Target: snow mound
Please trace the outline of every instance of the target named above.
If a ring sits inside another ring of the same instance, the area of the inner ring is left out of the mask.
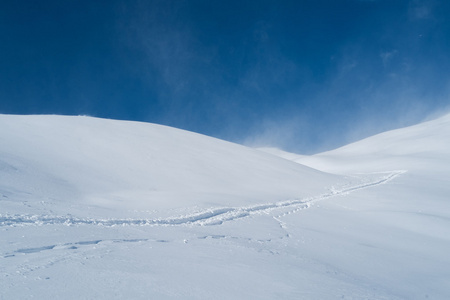
[[[338,173],[372,172],[383,171],[389,169],[414,170],[422,174],[431,172],[448,174],[450,163],[450,114],[449,114],[435,120],[429,121],[412,126],[382,133],[342,147],[334,150],[311,156],[303,156],[264,148],[263,151],[327,172]]]
[[[124,211],[173,209],[189,207],[227,207],[253,205],[270,201],[281,201],[320,193],[325,187],[336,183],[340,178],[249,148],[198,134],[155,124],[111,120],[80,116],[26,116],[0,115],[0,197],[11,202],[27,201],[30,205],[52,203],[52,210],[59,205],[61,213],[76,209],[83,210],[87,207],[104,209],[103,214],[116,210]]]

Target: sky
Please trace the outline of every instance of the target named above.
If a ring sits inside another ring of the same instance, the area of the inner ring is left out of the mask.
[[[0,1],[0,114],[47,114],[86,115],[105,118],[150,122],[176,127],[251,146],[271,146],[302,154],[310,154],[332,149],[380,132],[414,124],[450,111],[450,0],[303,0],[291,1],[241,0],[215,1],[211,0],[87,1],[26,1]]]

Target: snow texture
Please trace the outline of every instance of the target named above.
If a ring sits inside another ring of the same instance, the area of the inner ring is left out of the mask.
[[[302,156],[275,149],[253,149],[193,133],[154,124],[108,120],[85,117],[0,115],[0,299],[62,298],[67,299],[384,299],[445,299],[450,297],[450,208],[450,115],[414,126],[384,133],[332,151],[312,156]]]

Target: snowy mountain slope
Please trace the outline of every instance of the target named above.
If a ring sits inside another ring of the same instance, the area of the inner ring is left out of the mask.
[[[447,299],[450,294],[450,255],[450,156],[450,114],[438,119],[413,126],[383,133],[343,147],[335,150],[311,156],[290,156],[296,161],[324,171],[342,174],[383,171],[387,168],[406,171],[390,185],[360,191],[341,198],[321,202],[321,208],[312,209],[302,215],[302,220],[289,217],[289,222],[295,227],[309,228],[312,232],[298,231],[306,239],[314,239],[302,251],[333,265],[337,269],[358,277],[362,274],[374,285],[388,289],[390,294],[406,299]],[[326,250],[329,246],[336,250],[331,253]]]
[[[378,135],[337,150],[309,157],[292,155],[286,158],[304,161],[309,167],[259,151],[195,134],[158,125],[80,117],[40,116],[0,116],[0,299],[62,298],[69,299],[280,299],[447,299],[450,295],[450,240],[449,179],[449,117]]]
[[[69,204],[84,210],[82,205],[95,206],[109,210],[120,207],[122,218],[124,210],[156,210],[192,207],[238,206],[257,204],[307,196],[325,191],[325,187],[343,181],[338,177],[273,157],[245,147],[196,134],[159,125],[98,119],[86,117],[38,116],[13,116],[1,115],[0,120],[0,137],[2,142],[0,149],[0,189],[3,199],[14,201],[19,197],[29,203],[51,203],[53,211],[62,202],[61,212],[66,211],[65,205]]]
[[[386,167],[390,167],[394,166],[399,169],[406,169],[427,172],[431,171],[434,173],[443,170],[443,175],[449,174],[446,166],[450,165],[450,113],[438,119],[430,121],[409,127],[382,133],[348,145],[335,150],[311,156],[295,156],[288,157],[288,159],[320,169],[332,172],[340,172],[383,171]]]

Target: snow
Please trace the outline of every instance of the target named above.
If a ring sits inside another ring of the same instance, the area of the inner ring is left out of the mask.
[[[100,119],[88,117],[0,115],[0,299],[62,298],[67,299],[249,299],[444,299],[450,297],[450,213],[448,196],[450,189],[450,115],[414,126],[380,134],[332,151],[312,156],[291,154],[275,149],[253,149],[190,132],[153,124]]]
[[[32,197],[29,201],[36,202],[37,198],[44,202],[53,201],[52,207],[63,205],[58,212],[66,212],[67,203],[79,207],[84,212],[84,205],[94,206],[108,210],[115,208],[125,210],[166,209],[170,208],[232,206],[247,204],[255,204],[314,194],[323,187],[322,182],[330,183],[336,181],[336,177],[300,165],[296,165],[248,148],[192,133],[163,126],[133,122],[124,122],[83,117],[37,116],[1,116],[0,121],[2,143],[0,162],[3,170],[2,187],[3,193],[7,194],[13,190]],[[297,184],[309,178],[317,178],[308,188]]]

